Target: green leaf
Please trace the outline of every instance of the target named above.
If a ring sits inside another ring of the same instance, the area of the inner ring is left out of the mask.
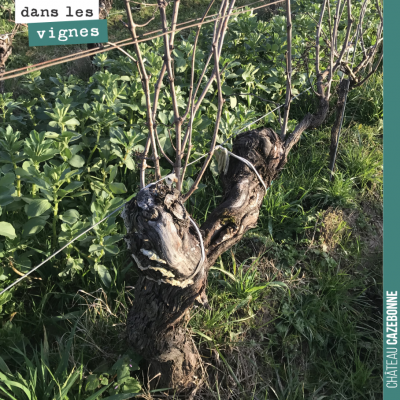
[[[8,386],[14,386],[22,390],[26,395],[29,400],[33,399],[32,398],[30,393],[28,389],[23,385],[18,382],[14,381],[11,381],[5,378],[0,376],[3,383]],[[0,375],[2,375],[1,373]]]
[[[272,282],[267,286],[276,287],[283,287],[288,288],[287,284],[283,282]]]
[[[80,125],[80,122],[75,118],[73,118],[65,122],[65,125],[71,126],[75,126]]]
[[[269,78],[266,80],[266,83],[274,83],[278,81],[278,78],[274,76]]]
[[[98,400],[100,395],[109,388],[110,385],[111,387],[111,383],[107,386],[105,386],[95,393],[91,395],[91,396],[86,399],[87,400]]]
[[[118,166],[117,165],[113,165],[115,166],[111,167],[110,172],[109,181],[111,184],[114,180],[117,174],[118,170]]]
[[[108,236],[104,237],[104,244],[108,246],[109,245],[111,245],[121,240],[124,236],[125,235],[120,234],[116,234],[118,235]]]
[[[4,373],[11,373],[11,372],[8,367],[3,358],[1,356],[0,359],[0,371],[2,371]]]
[[[196,120],[193,124],[193,128],[196,128],[197,131],[201,131],[206,129],[212,122],[210,119],[205,116],[202,116],[202,117]]]
[[[51,190],[52,188],[53,187],[44,180],[34,176],[32,176],[28,173],[26,177],[25,177],[27,182],[28,181],[30,183],[36,184],[39,188],[47,190]],[[21,176],[23,176],[22,174]]]
[[[0,186],[2,186],[6,187],[13,184],[15,180],[15,174],[11,172],[7,173],[0,179]]]
[[[74,155],[70,160],[69,158],[68,163],[72,166],[76,168],[80,168],[84,166],[85,164],[85,160],[79,155]]]
[[[15,187],[13,186],[4,187],[6,186],[0,186],[0,206],[5,206],[12,203],[13,202],[15,198],[12,196],[15,192]]]
[[[214,177],[217,177],[219,174],[218,169],[218,165],[214,157],[211,161],[210,165],[210,169]]]
[[[226,95],[230,95],[234,94],[234,90],[227,85],[225,84],[223,84],[222,87],[222,92]]]
[[[70,192],[75,190],[83,185],[83,182],[77,181],[72,181],[71,183],[66,186],[63,190]]]
[[[139,393],[141,390],[141,386],[137,379],[136,379],[132,377],[128,377],[124,382],[124,384],[122,388],[122,391],[126,393]]]
[[[197,330],[194,330],[193,328],[193,332],[195,332],[195,333],[209,341],[213,342],[213,339],[208,336]]]
[[[238,76],[238,75],[234,73],[231,73],[227,75],[226,78],[226,79],[230,79],[237,78]]]
[[[0,295],[0,306],[2,306],[12,299],[13,296],[12,296],[11,292],[7,292],[2,295]]]
[[[55,400],[63,400],[67,398],[68,398],[67,395],[70,390],[78,378],[79,378],[80,372],[79,370],[75,370],[68,378],[67,382],[65,382],[62,388],[61,393],[57,394],[57,397],[56,395]]]
[[[111,369],[114,371],[118,371],[125,366],[125,365],[129,367],[130,371],[134,371],[139,369],[138,363],[140,359],[140,358],[127,354],[125,354],[125,355],[118,359],[118,361],[113,365]],[[133,357],[133,361],[131,357]]]
[[[112,279],[110,274],[108,270],[105,266],[100,264],[96,264],[94,268],[95,270],[98,274],[100,278],[104,285],[108,288],[111,286]]]
[[[98,375],[94,374],[87,376],[87,383],[85,387],[85,391],[94,391],[99,385],[99,379]]]
[[[103,246],[99,244],[92,244],[89,248],[89,252],[92,253],[92,252],[101,251],[103,248]]]
[[[14,228],[11,224],[7,222],[1,221],[0,224],[0,235],[3,236],[13,239],[16,237],[15,229]]]
[[[117,375],[117,381],[120,383],[124,383],[124,381],[125,379],[130,377],[130,369],[128,365],[127,364],[123,364],[118,370]]]
[[[58,217],[62,220],[62,221],[68,223],[66,224],[72,225],[76,223],[79,219],[80,215],[78,211],[74,209],[69,209],[71,210],[68,210],[63,214]]]
[[[230,104],[231,108],[235,108],[237,104],[237,98],[234,96],[230,96]]]
[[[46,220],[42,218],[38,217],[34,217],[29,220],[24,224],[23,229],[23,236],[26,236],[36,234],[42,230],[46,224]]]
[[[158,115],[159,118],[164,125],[168,125],[168,119],[167,115],[163,112],[159,112]]]
[[[114,245],[110,245],[108,246],[104,246],[104,249],[106,253],[110,254],[115,255],[119,253],[119,249],[118,246]]]
[[[73,276],[76,272],[77,271],[82,271],[83,267],[84,267],[84,263],[82,259],[74,259],[70,257],[67,261],[66,267],[63,271],[58,274],[58,276],[62,277],[66,277],[69,275]]]
[[[235,276],[231,273],[230,272],[220,268],[216,267],[212,267],[209,269],[217,270],[225,274],[230,277],[230,278],[236,282],[237,280]]]
[[[44,150],[42,154],[40,156],[32,157],[31,158],[36,162],[43,162],[49,160],[54,157],[54,155],[58,154],[60,152],[56,149],[46,149],[48,150]]]
[[[124,184],[122,183],[121,183],[114,182],[109,184],[109,187],[112,192],[112,193],[117,194],[122,194],[127,193],[127,190]]]
[[[100,379],[100,383],[103,385],[108,385],[109,381],[110,380],[106,377],[101,376]]]
[[[183,58],[176,58],[174,61],[174,62],[176,69],[177,72],[180,73],[184,72],[187,66],[186,60]]]
[[[89,191],[85,190],[83,191],[79,191],[68,196],[73,197],[80,197],[86,195],[93,194]]]
[[[0,390],[4,393],[10,398],[8,399],[14,400],[18,400],[17,398],[13,396],[2,387],[0,385]]]
[[[259,291],[264,289],[270,285],[268,284],[266,285],[260,286],[256,286],[246,290],[246,293],[251,293]]]
[[[270,93],[270,89],[264,85],[260,84],[261,83],[256,83],[256,86],[265,91],[269,93]]]
[[[51,208],[51,205],[49,201],[44,199],[35,199],[25,206],[25,211],[29,218],[30,217],[34,217],[42,215],[44,212]]]
[[[21,254],[23,255],[17,255],[15,258],[15,263],[18,269],[22,271],[23,272],[25,272],[31,268],[31,261],[27,255],[25,254]]]
[[[135,166],[134,160],[133,160],[131,156],[128,156],[125,160],[124,162],[126,166],[129,170],[134,170]]]

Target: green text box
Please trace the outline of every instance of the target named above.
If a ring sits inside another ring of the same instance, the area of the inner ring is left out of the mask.
[[[108,35],[107,22],[106,18],[101,20],[70,21],[60,22],[36,23],[28,24],[29,38],[29,47],[38,46],[61,45],[76,44],[99,43],[108,42]]]

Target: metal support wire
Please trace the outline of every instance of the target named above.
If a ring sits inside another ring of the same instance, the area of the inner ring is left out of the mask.
[[[9,71],[1,74],[0,77],[0,81],[14,78],[28,74],[34,71],[39,70],[63,63],[72,61],[89,56],[109,51],[114,48],[111,44],[109,47],[101,49],[100,47],[90,50],[76,52],[70,55],[40,63]],[[162,31],[159,29],[157,31],[146,33],[136,39],[136,41],[129,39],[125,39],[115,43],[115,45],[122,47],[136,43],[140,43],[152,40],[172,33],[172,31],[168,31],[146,38],[143,36]],[[184,22],[180,24],[185,26],[175,29],[176,32],[203,25],[217,21],[226,17],[222,16],[210,20],[188,25],[186,25],[189,22]],[[276,4],[286,1],[284,0],[277,0],[277,1],[260,6],[251,8],[252,11],[270,6]],[[239,10],[244,7],[237,7],[238,11],[231,14],[231,17],[239,15],[248,12],[249,10]],[[15,73],[22,70],[24,70],[23,72]]]
[[[79,238],[87,233],[103,222],[111,216],[121,209],[126,205],[128,201],[126,201],[120,206],[116,209],[110,213],[98,222],[84,231],[66,244],[50,256],[28,272],[19,278],[3,290],[0,292],[0,296],[7,291],[24,279],[39,268],[57,255],[74,242]],[[198,236],[200,242],[201,252],[201,259],[195,271],[189,279],[195,276],[199,271],[205,260],[205,251],[203,242],[201,234],[199,229],[193,219],[189,217],[192,224]],[[232,153],[228,151],[233,157],[237,158],[243,162],[247,165],[253,170],[264,187],[266,191],[267,190],[266,186],[256,169],[249,161]],[[172,173],[155,182],[149,184],[145,187],[147,188],[164,180],[169,179],[172,183],[174,175],[176,174]],[[216,146],[219,148],[220,146]]]
[[[118,211],[124,207],[126,203],[125,203],[113,211],[97,223],[92,226],[77,236],[50,256],[38,265],[22,276],[10,285],[0,292],[0,296],[25,278],[43,265],[53,258],[62,251],[74,242],[79,238],[87,233],[103,222]]]

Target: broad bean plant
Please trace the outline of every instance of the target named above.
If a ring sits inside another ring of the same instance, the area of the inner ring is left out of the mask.
[[[0,94],[0,288],[5,286],[91,226],[97,223],[137,193],[139,185],[138,169],[147,136],[145,96],[137,68],[132,61],[115,50],[96,56],[93,62],[96,71],[86,83],[75,75],[43,78],[40,71],[33,72],[20,82],[20,96],[9,93]],[[259,20],[251,11],[231,19],[221,58],[222,88],[225,101],[217,142],[230,144],[230,139],[239,130],[285,101],[285,77],[286,24],[284,15],[277,15],[266,21]],[[109,288],[117,278],[117,272],[109,262],[123,251],[124,226],[118,212],[65,248],[61,256],[50,261],[52,274],[64,279],[91,277]],[[315,30],[320,3],[299,2],[294,14],[292,95],[298,95],[314,80],[313,72],[301,68],[305,53],[312,57],[309,33]],[[207,152],[217,111],[217,86],[211,86],[194,120],[191,161]],[[174,50],[175,83],[178,105],[183,111],[187,105],[190,82],[192,53],[195,36],[194,32],[182,34]],[[156,128],[159,135],[159,145],[167,155],[174,156],[174,139],[172,101],[166,78],[159,99]],[[140,44],[153,91],[162,62],[163,46],[162,37],[147,43]],[[196,50],[195,68],[198,77],[208,54],[212,27],[205,27]],[[259,123],[279,130],[280,110],[271,113]],[[188,167],[183,187],[188,190],[196,173],[197,163]],[[171,171],[161,159],[161,170],[163,177]],[[210,170],[215,176],[219,172],[214,160]],[[295,125],[296,119],[290,119],[289,128]],[[152,173],[149,168],[146,172],[150,182]],[[372,35],[365,44],[374,44]],[[46,278],[46,273],[39,269],[37,273]],[[197,190],[204,190],[204,184]]]

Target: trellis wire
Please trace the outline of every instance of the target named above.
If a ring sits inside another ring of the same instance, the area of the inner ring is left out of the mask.
[[[0,296],[6,292],[31,274],[53,258],[82,236],[89,232],[125,206],[128,200],[121,205],[98,222],[87,229],[78,235],[39,264],[28,272],[19,278],[0,292]],[[200,240],[201,246],[202,257],[195,272],[196,274],[204,261],[205,257],[204,245],[203,244],[201,234],[195,222],[190,218],[191,222],[194,226]],[[228,151],[228,153],[246,163],[256,174],[258,178],[266,190],[268,189],[252,163],[247,160]],[[234,136],[253,124],[259,121],[266,116],[272,113],[283,106],[285,105],[282,104],[263,116],[252,122],[246,125],[238,131],[237,131],[232,135]],[[269,4],[247,10],[244,12],[250,11],[277,3],[283,2],[285,0],[280,0]],[[171,177],[168,175],[158,181],[145,186],[147,187]],[[310,87],[291,100],[293,100],[310,89]],[[207,155],[204,155],[188,165],[189,166]],[[30,71],[21,74],[17,74],[17,76],[23,75],[32,72]],[[185,27],[174,31],[179,31],[189,27]],[[243,12],[239,12],[231,15],[237,15]],[[201,23],[193,25],[196,26],[203,25]],[[221,144],[216,148],[223,148]],[[109,44],[114,47],[116,44]],[[151,40],[155,37],[146,39]],[[126,43],[125,46],[132,43]],[[16,76],[12,74],[11,78]],[[215,20],[204,22],[207,23]],[[168,34],[168,32],[163,34],[163,35]],[[5,80],[4,77],[0,80]],[[228,139],[223,143],[224,145]],[[108,49],[104,50],[108,52]]]
[[[244,8],[257,3],[263,2],[266,0],[258,0],[256,1],[243,6],[238,7],[235,9],[239,9]],[[125,9],[121,11],[115,12],[108,14],[106,19],[111,16],[125,13]],[[202,18],[196,18],[191,20],[183,22],[183,23],[177,25],[183,25],[181,24],[192,22],[200,19]],[[28,31],[28,29],[25,29],[14,34],[16,35],[20,33],[23,33]],[[207,16],[207,18],[210,18],[217,15],[218,14],[214,14]],[[0,36],[6,35],[10,35],[12,33],[8,32],[10,33],[6,33],[0,34]],[[150,33],[152,33],[160,31],[161,30],[159,30],[151,32]],[[22,24],[20,25],[24,25],[26,24]],[[149,34],[149,33],[145,33],[145,34]]]
[[[79,238],[93,229],[125,206],[129,200],[110,213],[101,220],[77,236],[46,259],[27,273],[18,279],[13,283],[0,292],[0,296],[1,295],[17,284],[43,265],[53,258],[62,251],[77,240]],[[247,160],[241,157],[237,156],[232,153],[228,151],[230,154],[246,163],[250,168],[254,170],[258,178],[263,185],[266,190],[267,190],[266,186],[262,179],[253,165]],[[243,130],[247,127],[257,122],[277,109],[285,105],[283,103],[282,105],[273,110],[261,117],[254,121],[250,123],[234,134],[235,135]],[[147,188],[152,185],[169,178],[175,174],[169,174],[157,181],[149,184],[145,187]],[[199,239],[202,246],[202,259],[201,263],[204,262],[205,257],[204,248],[200,234]],[[208,153],[188,164],[188,166],[194,163],[207,156]],[[199,233],[198,228],[194,221],[190,218],[191,221],[195,228],[197,233]],[[310,89],[310,87],[292,99],[293,100]],[[219,145],[215,148],[223,148],[222,145]],[[223,144],[227,143],[225,141]]]
[[[9,71],[3,73],[2,76],[14,73],[14,72],[23,70],[24,69],[35,66],[44,65],[53,61],[65,59],[74,55],[75,54],[85,54],[85,57],[97,54],[95,49],[86,50],[78,52],[65,56],[35,64],[35,65],[31,66],[27,66]],[[201,18],[197,18],[190,20],[177,24],[177,27],[184,25],[191,22],[201,20]],[[162,29],[157,30],[143,33],[141,37],[160,32]],[[131,38],[127,38],[114,43],[114,46],[131,40]],[[235,9],[240,9],[259,2],[263,1],[265,0],[260,0],[249,4],[245,6],[240,6]],[[209,19],[219,14],[214,14],[206,17]],[[109,15],[114,15],[121,14],[120,12],[116,12]],[[16,34],[25,32],[28,30],[24,30],[16,33]],[[8,35],[12,33],[8,33],[2,34],[0,36],[4,35]],[[183,27],[182,30],[187,28],[188,27]],[[127,45],[133,43],[133,42],[125,44]],[[108,49],[104,51],[108,51],[112,49]],[[97,49],[101,49],[99,46]],[[68,62],[69,60],[64,61]],[[213,20],[209,22],[213,22]]]
[[[70,62],[82,58],[106,52],[112,50],[112,48],[102,48],[98,47],[96,51],[96,49],[87,50],[73,53],[69,55],[58,58],[33,65],[20,68],[5,72],[0,77],[0,81],[14,78],[28,74],[34,71],[46,68],[60,64],[64,62]],[[249,11],[251,11],[265,7],[283,2],[284,0],[280,0],[275,2],[269,3],[259,7],[254,7],[250,9],[232,14],[233,15],[237,15]],[[176,32],[215,21],[213,18],[212,20],[183,27],[175,30]],[[126,46],[135,43],[128,38],[117,42],[114,45]],[[146,41],[171,33],[171,31],[145,39],[139,40],[139,43]],[[200,19],[200,18],[199,18],[179,23],[177,26],[185,24]],[[240,9],[264,0],[260,0],[247,5],[235,8]],[[153,33],[160,32],[160,29],[155,31],[145,33],[141,36],[145,36]],[[30,69],[23,73],[15,74],[13,73],[25,69]],[[65,58],[65,60],[52,63],[52,61],[60,60]],[[17,34],[22,33],[28,31],[26,30],[15,33]],[[120,12],[109,14],[112,15],[121,14]],[[45,64],[42,68],[37,68],[37,66]],[[370,46],[364,50],[370,49],[375,46]],[[207,17],[210,18],[218,14],[215,14]],[[81,55],[78,57],[72,57],[77,54]],[[11,34],[7,33],[5,34],[1,34],[0,36]],[[357,53],[357,56],[364,52]]]
[[[242,157],[236,155],[223,147],[224,146],[219,145],[215,147],[216,150],[221,149],[222,149],[226,150],[228,154],[229,154],[233,157],[238,159],[244,163],[255,172],[256,175],[260,182],[263,186],[265,190],[266,193],[267,191],[267,187],[264,181],[261,177],[256,169],[252,163],[246,159]]]
[[[50,260],[66,248],[73,243],[79,238],[87,233],[103,222],[107,219],[125,206],[130,200],[128,200],[121,205],[98,222],[81,233],[58,250],[27,273],[22,276],[10,285],[0,292],[0,296],[17,284]],[[201,233],[197,225],[193,219],[189,217],[190,220],[195,229],[199,239],[201,250],[201,259],[195,271],[186,281],[190,280],[193,277],[198,273],[205,260],[205,253],[204,244],[202,238]],[[232,153],[227,152],[244,162],[254,171],[266,190],[267,190],[266,186],[253,164],[247,160],[241,157],[237,156]],[[166,176],[155,182],[148,184],[145,188],[172,177],[172,176],[176,174],[170,174]]]
[[[76,52],[68,56],[65,56],[61,58],[52,60],[38,64],[21,68],[17,70],[28,69],[27,71],[15,74],[15,70],[9,71],[2,74],[0,78],[0,81],[14,78],[28,74],[32,72],[60,64],[66,62],[72,61],[89,56],[106,52],[111,50],[111,46],[106,48],[81,52]],[[114,43],[122,47],[136,43],[140,43],[155,39],[155,38],[167,35],[174,31],[168,31],[154,36],[135,41],[133,40],[127,39]],[[175,33],[186,29],[210,23],[225,18],[225,15],[217,18],[195,24],[185,26],[174,30]],[[235,16],[246,12],[255,10],[286,1],[287,0],[279,0],[274,2],[266,4],[246,10],[239,11],[230,15]],[[59,60],[61,61],[52,62],[52,61]],[[40,68],[37,66],[42,65]]]
[[[252,122],[247,125],[245,125],[242,129],[235,133],[239,133],[245,129],[249,126],[250,126],[255,123],[259,121],[266,116],[272,113],[278,109],[284,106],[286,104],[281,104],[281,105],[277,107],[268,113],[256,120]],[[301,93],[291,99],[290,101],[292,101],[294,100],[307,91],[311,89],[311,86],[305,90]],[[222,143],[225,144],[225,143],[226,142]]]
[[[43,265],[53,258],[62,251],[77,240],[79,238],[87,233],[103,222],[122,208],[124,207],[127,202],[126,202],[120,206],[116,209],[110,213],[101,220],[80,234],[73,239],[54,253],[38,265],[25,274],[10,285],[0,292],[0,296],[1,295],[17,284]]]
[[[234,138],[237,134],[241,132],[245,129],[257,122],[261,120],[272,113],[285,105],[286,104],[281,104],[281,105],[270,111],[259,118],[249,123],[240,129],[236,131],[231,135],[220,145],[221,147],[229,141],[227,140]],[[189,166],[195,163],[206,156],[210,153],[206,153],[190,163],[187,165]],[[302,92],[291,99],[291,101],[292,101],[311,89],[311,86],[310,86]]]
[[[73,243],[79,238],[87,233],[103,222],[107,219],[125,206],[130,200],[127,200],[120,206],[106,216],[98,222],[77,236],[62,247],[42,262],[27,273],[22,276],[10,285],[0,292],[0,296],[1,295],[21,281],[50,260]],[[150,184],[146,186],[146,188],[152,185],[169,178],[173,174],[170,174],[156,182]],[[203,259],[203,252],[202,254],[202,261]]]

